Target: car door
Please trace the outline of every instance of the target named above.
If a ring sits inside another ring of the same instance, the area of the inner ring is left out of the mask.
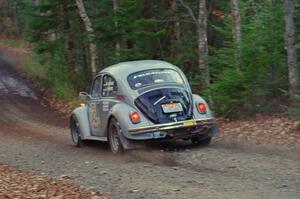
[[[100,136],[101,134],[101,112],[101,86],[102,76],[100,75],[95,78],[90,94],[91,94],[91,98],[88,103],[88,114],[91,130],[91,134],[94,136]]]
[[[102,136],[105,136],[106,128],[108,124],[108,115],[111,108],[118,102],[116,99],[117,93],[117,89],[118,89],[116,80],[111,76],[107,74],[104,74],[102,79],[101,94],[101,108],[102,106],[101,113],[102,122],[101,125],[101,133],[103,133]]]

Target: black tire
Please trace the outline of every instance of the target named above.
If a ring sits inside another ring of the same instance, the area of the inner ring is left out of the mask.
[[[113,154],[122,154],[124,151],[124,149],[120,140],[120,136],[119,138],[120,132],[120,127],[116,119],[112,118],[113,119],[110,119],[108,130],[108,139],[110,147],[111,150]]]
[[[201,137],[193,137],[192,139],[191,137],[191,142],[195,145],[209,145],[211,143],[212,139],[212,137],[206,137],[201,139]]]
[[[78,147],[82,147],[84,144],[83,140],[82,140],[80,135],[79,124],[78,120],[75,115],[72,115],[70,120],[70,124],[71,134],[72,140],[75,146]]]

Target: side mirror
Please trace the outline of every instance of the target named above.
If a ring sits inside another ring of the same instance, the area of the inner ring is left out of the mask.
[[[91,96],[86,92],[80,92],[79,95],[80,99],[83,99],[81,100],[87,101],[91,99]]]

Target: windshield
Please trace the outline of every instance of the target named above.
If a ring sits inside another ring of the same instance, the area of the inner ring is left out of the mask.
[[[147,70],[134,73],[128,76],[128,80],[129,84],[132,89],[136,89],[150,85],[162,83],[173,83],[182,84],[183,82],[182,78],[181,77],[175,70],[169,69],[154,69],[152,70]]]

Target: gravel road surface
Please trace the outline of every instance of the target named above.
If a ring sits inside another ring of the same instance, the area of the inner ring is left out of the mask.
[[[215,199],[220,198],[224,199],[245,198],[300,199],[300,149],[296,148],[291,149],[276,145],[258,146],[243,143],[215,140],[209,147],[196,147],[187,142],[173,142],[155,143],[144,150],[129,152],[122,156],[113,156],[106,143],[92,142],[87,146],[82,148],[75,148],[72,144],[67,125],[68,121],[47,107],[41,105],[38,95],[23,76],[9,64],[0,59],[0,134],[1,138],[0,149],[0,163],[15,166],[21,169],[33,171],[54,177],[68,178],[78,184],[106,194],[113,199],[122,198],[143,198],[152,199],[164,198],[168,199],[181,198],[210,198]]]

